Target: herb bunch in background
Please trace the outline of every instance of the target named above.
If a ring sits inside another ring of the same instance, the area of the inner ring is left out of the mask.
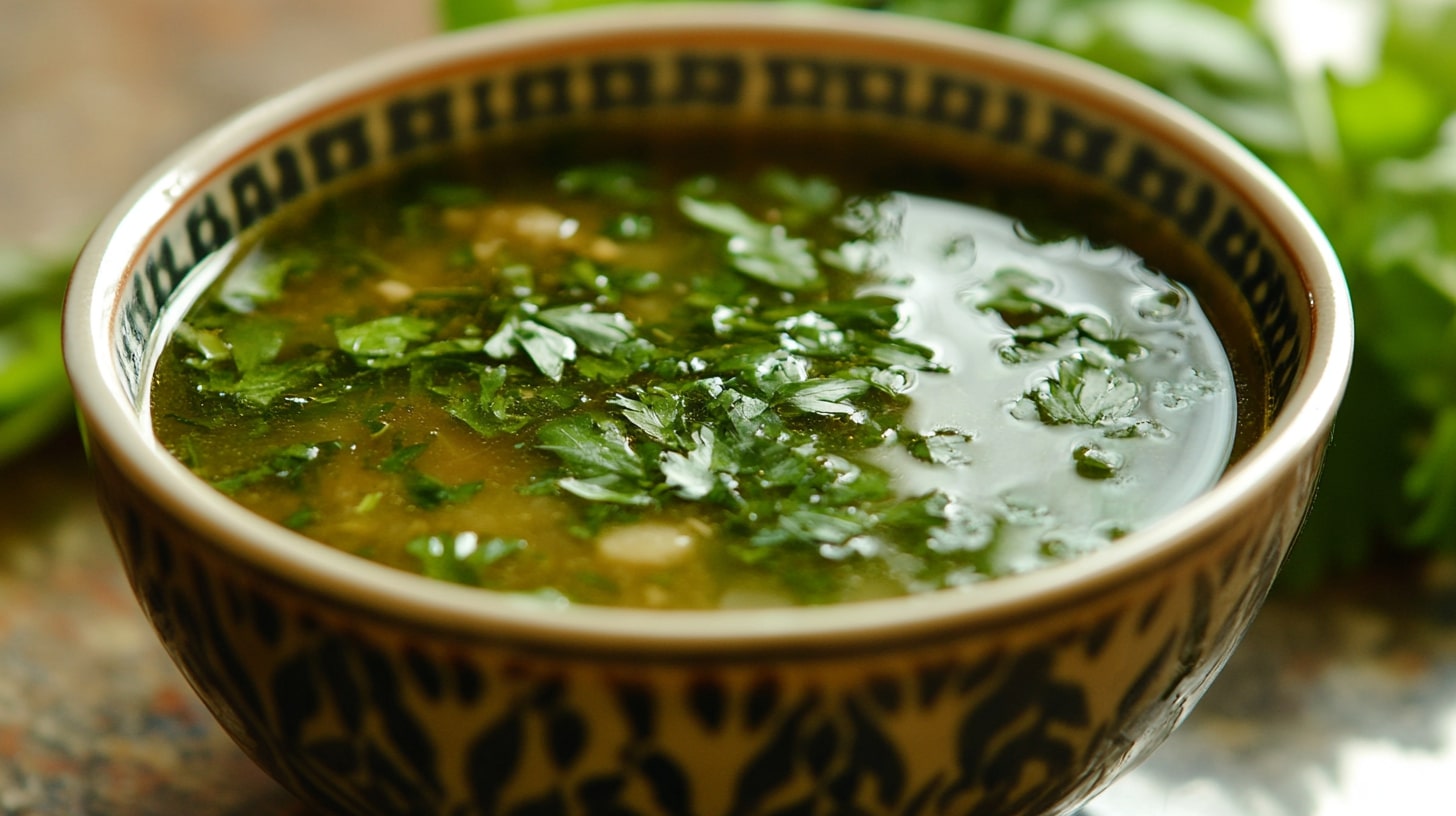
[[[1315,507],[1283,576],[1287,584],[1306,586],[1400,548],[1456,549],[1456,115],[1456,2],[1449,0],[954,0],[817,0],[820,4],[862,7],[984,28],[1056,48],[1098,62],[1165,92],[1233,134],[1275,170],[1307,205],[1331,239],[1349,278],[1359,323],[1353,379],[1339,417]],[[615,0],[439,0],[443,23],[454,29],[520,15],[611,4]]]
[[[70,269],[70,258],[50,258],[0,248],[0,463],[41,441],[72,416],[70,390],[61,357],[60,328],[63,291]]]

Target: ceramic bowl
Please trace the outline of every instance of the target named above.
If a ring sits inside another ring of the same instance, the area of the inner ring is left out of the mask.
[[[1337,262],[1307,214],[1266,168],[1205,122],[1134,83],[1054,53],[964,29],[870,13],[775,5],[616,9],[499,25],[419,43],[325,77],[253,108],[194,141],[148,177],[105,219],[79,259],[66,310],[65,347],[106,517],[138,599],[172,657],[219,722],[257,763],[311,805],[347,814],[975,814],[1001,816],[1069,813],[1160,744],[1204,692],[1255,615],[1301,522],[1348,370],[1353,320]],[[1170,516],[1094,555],[964,590],[819,608],[694,612],[558,607],[415,577],[333,550],[254,516],[188,472],[154,440],[144,413],[148,355],[170,295],[234,237],[295,199],[439,150],[599,121],[644,128],[676,122],[781,123],[907,134],[1108,194],[1202,248],[1248,323],[1240,352],[1257,360],[1259,438],[1212,489]]]

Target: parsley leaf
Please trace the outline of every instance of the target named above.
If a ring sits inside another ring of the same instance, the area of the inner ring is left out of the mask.
[[[565,369],[565,364],[576,358],[576,343],[570,338],[552,329],[516,314],[507,318],[483,346],[484,352],[497,359],[507,359],[522,351],[529,357],[538,370],[554,381],[559,381]]]
[[[597,313],[588,305],[563,306],[538,311],[534,306],[527,304],[508,316],[495,333],[484,343],[483,350],[496,359],[507,359],[519,352],[524,352],[538,370],[554,381],[561,380],[567,363],[576,360],[579,346],[594,354],[611,355],[636,338],[634,326],[621,313]]]
[[[609,418],[574,414],[546,422],[537,431],[538,447],[555,454],[579,474],[587,477],[608,476],[619,476],[639,479],[646,475],[645,465],[620,424]]]
[[[433,339],[436,328],[434,321],[405,314],[384,317],[351,326],[336,328],[335,335],[340,349],[351,356],[362,365],[384,367],[402,364],[405,353],[411,344],[422,343]]]
[[[452,486],[421,472],[414,466],[414,462],[428,449],[429,443],[423,442],[398,448],[376,465],[380,471],[400,476],[407,498],[416,506],[425,509],[433,509],[447,503],[456,503],[469,498],[483,489],[484,483],[479,480]]]
[[[662,455],[660,466],[666,484],[677,492],[683,499],[696,500],[706,498],[718,484],[717,474],[714,468],[715,435],[710,427],[699,427],[693,433],[693,447],[685,454],[667,450]]]
[[[653,440],[666,444],[673,444],[680,438],[678,428],[682,418],[683,404],[682,397],[657,386],[648,390],[634,390],[635,397],[622,394],[614,395],[608,402],[623,409],[623,416]]]
[[[269,452],[257,465],[212,481],[213,486],[225,493],[234,494],[246,488],[271,479],[281,480],[290,484],[296,484],[306,469],[324,457],[341,449],[340,443],[332,441],[314,443],[298,443],[285,446]]]
[[[311,271],[318,266],[319,258],[311,252],[299,251],[269,260],[244,264],[232,270],[222,283],[216,301],[234,313],[244,314],[253,312],[262,304],[274,302],[281,297],[290,276]]]
[[[647,168],[640,164],[629,162],[608,162],[576,167],[559,173],[556,180],[557,190],[570,195],[603,197],[634,207],[653,203],[659,195],[651,186]]]
[[[1043,422],[1050,424],[1104,425],[1133,416],[1139,406],[1140,390],[1137,382],[1123,375],[1113,368],[1099,365],[1080,356],[1064,358],[1058,362],[1055,374],[1042,380],[1025,395],[1035,406]]]
[[[790,237],[784,227],[761,222],[753,218],[732,203],[703,201],[689,196],[681,196],[678,203],[682,213],[697,224],[727,237],[726,250],[731,266],[746,276],[782,289],[797,291],[815,289],[822,285],[820,270],[806,239]]]
[[[973,463],[972,444],[974,439],[971,435],[948,429],[941,429],[912,438],[907,445],[907,449],[915,458],[928,463],[949,465],[959,467],[968,466]]]
[[[620,344],[635,338],[635,326],[621,313],[601,313],[593,311],[589,305],[584,305],[568,306],[542,310],[535,315],[535,320],[568,337],[590,352],[599,355],[608,355]]]
[[[857,410],[850,398],[864,393],[870,388],[869,383],[863,380],[835,378],[822,378],[787,384],[774,393],[775,402],[788,404],[804,412],[822,414],[852,414]]]
[[[482,541],[475,532],[462,532],[453,534],[434,534],[413,539],[406,543],[404,551],[419,561],[422,572],[425,576],[471,586],[490,586],[487,570],[498,563],[526,549],[528,543],[523,539],[494,537]]]
[[[235,397],[245,405],[255,408],[265,408],[286,394],[306,394],[324,380],[330,368],[326,360],[315,356],[256,365],[241,374],[225,370],[211,370],[203,385],[205,389]]]

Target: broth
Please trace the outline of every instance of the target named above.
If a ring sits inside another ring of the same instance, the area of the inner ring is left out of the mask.
[[[1093,551],[1171,511],[1213,484],[1242,444],[1236,369],[1190,288],[1203,261],[1154,240],[1159,267],[1178,271],[1177,282],[1093,224],[1074,229],[1046,187],[1008,185],[846,140],[776,145],[683,138],[666,144],[552,139],[500,166],[483,154],[412,171],[294,209],[245,237],[158,356],[150,399],[157,438],[200,476],[263,516],[368,559],[449,581],[579,603],[698,608],[840,602],[972,585]]]

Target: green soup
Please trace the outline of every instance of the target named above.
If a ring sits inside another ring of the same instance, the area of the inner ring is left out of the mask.
[[[150,411],[160,441],[198,474],[257,513],[338,548],[409,571],[470,585],[582,603],[681,608],[837,602],[967,586],[1093,551],[1171,511],[1214,483],[1241,444],[1235,371],[1192,291],[1098,228],[1066,229],[1053,195],[944,168],[906,173],[907,161],[846,144],[807,143],[766,153],[728,141],[642,145],[585,140],[567,149],[557,142],[504,164],[482,156],[426,168],[291,210],[233,246],[218,277],[190,304],[156,363]],[[1186,280],[1202,261],[1159,243],[1157,264]]]

